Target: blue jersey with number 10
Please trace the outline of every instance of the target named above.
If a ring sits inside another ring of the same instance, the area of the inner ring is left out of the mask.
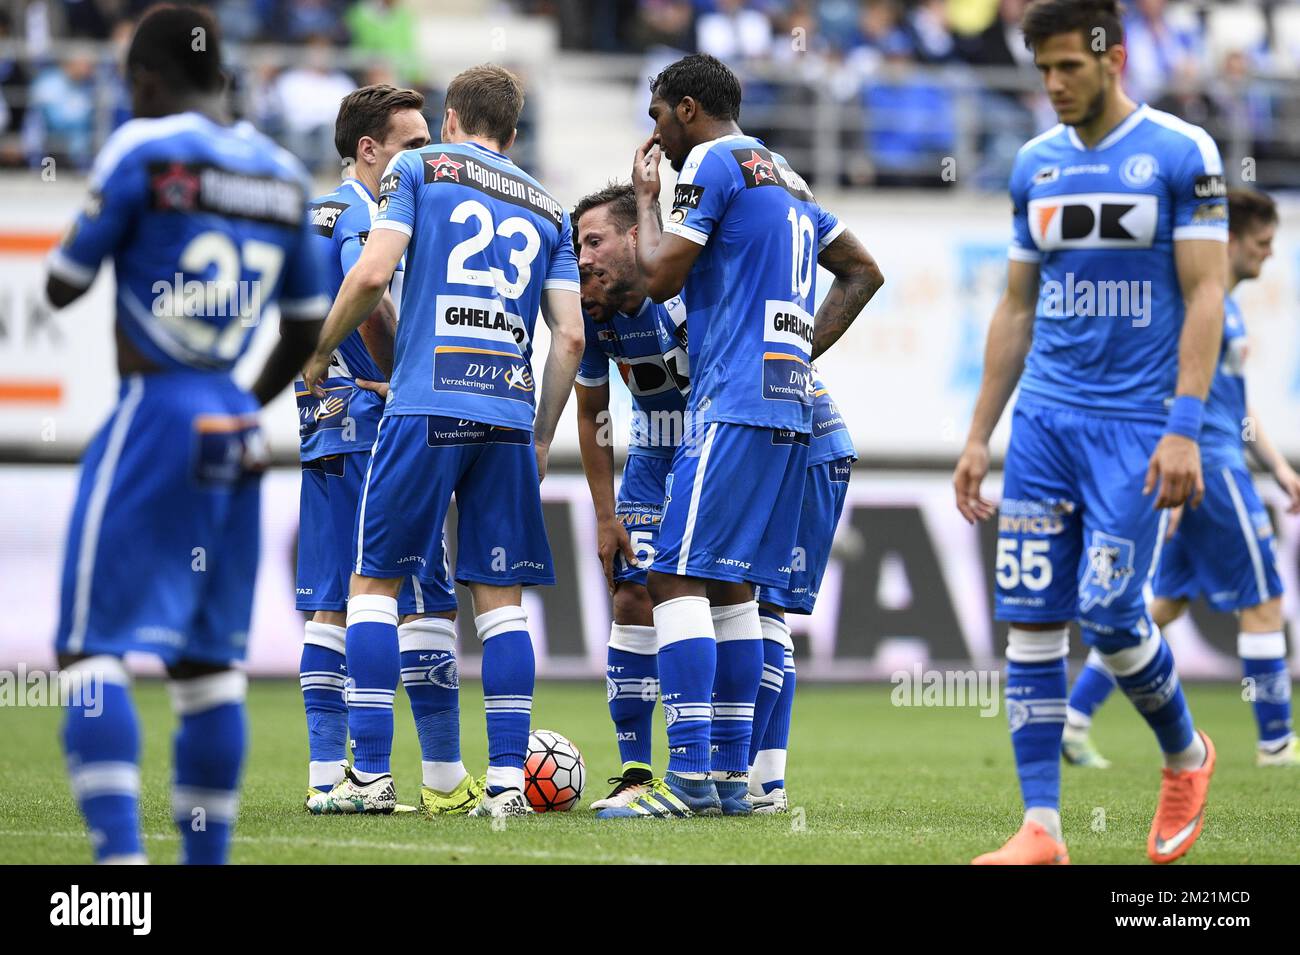
[[[533,429],[535,386],[531,367],[532,337],[544,289],[578,290],[578,273],[568,213],[543,187],[505,156],[473,143],[440,144],[399,153],[382,178],[378,211],[371,230],[393,229],[410,235],[387,414],[440,415],[510,428]]]
[[[688,154],[675,189],[673,207],[664,231],[704,246],[687,279],[684,295],[687,304],[692,394],[692,417],[698,423],[725,422],[811,433],[814,386],[810,367],[818,253],[844,229],[836,218],[819,207],[801,176],[779,154],[769,151],[758,138],[733,134],[697,146]]]

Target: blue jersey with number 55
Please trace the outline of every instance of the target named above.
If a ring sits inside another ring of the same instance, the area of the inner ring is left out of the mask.
[[[675,188],[673,208],[663,230],[703,246],[686,282],[684,295],[687,305],[693,418],[700,423],[725,422],[811,433],[814,388],[810,364],[818,253],[844,230],[841,222],[819,207],[802,177],[754,136],[731,135],[696,146],[688,155]]]
[[[387,414],[442,415],[510,428],[533,429],[535,387],[531,364],[533,330],[545,289],[578,290],[578,273],[568,213],[540,184],[503,155],[474,143],[436,144],[396,155],[384,176],[373,230],[393,229],[410,235]]]

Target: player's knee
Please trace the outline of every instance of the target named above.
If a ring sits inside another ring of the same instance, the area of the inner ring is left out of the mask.
[[[1174,599],[1157,597],[1152,602],[1150,612],[1153,620],[1157,626],[1162,628],[1179,618],[1186,609],[1187,601],[1183,599]]]
[[[704,581],[694,578],[662,573],[652,569],[648,572],[647,589],[653,605],[658,605],[680,597],[691,596],[702,597],[706,596],[706,587]]]
[[[716,607],[732,606],[749,602],[754,600],[754,589],[751,584],[728,581],[709,581],[707,585],[707,595],[711,604]]]
[[[314,613],[311,622],[328,626],[341,627],[346,627],[346,611],[327,611],[321,610]]]
[[[1240,622],[1242,631],[1247,634],[1271,633],[1281,631],[1283,626],[1281,598],[1277,597],[1258,605],[1243,609],[1240,616]]]
[[[349,592],[351,596],[368,595],[387,596],[396,599],[401,589],[403,582],[403,578],[393,578],[389,579],[368,577],[353,573],[351,577]]]
[[[644,627],[653,625],[653,604],[647,587],[625,581],[618,584],[613,597],[613,612],[614,622],[619,625]]]
[[[1035,624],[1027,625],[1016,624],[1011,627],[1008,633],[1007,659],[1011,662],[1020,663],[1047,663],[1067,656],[1069,647],[1069,632],[1066,623],[1052,625]]]
[[[247,676],[241,671],[234,669],[228,665],[182,660],[167,667],[170,693],[173,711],[180,717],[213,709],[226,704],[243,702],[247,694]]]
[[[1085,634],[1089,636],[1089,642],[1099,654],[1103,664],[1116,677],[1128,676],[1141,672],[1156,656],[1162,643],[1158,628],[1149,626],[1144,619],[1132,628],[1085,628]]]
[[[455,622],[458,613],[454,610],[436,612],[407,614],[402,616],[399,621],[399,625],[405,625],[416,621],[428,619],[437,619]]]

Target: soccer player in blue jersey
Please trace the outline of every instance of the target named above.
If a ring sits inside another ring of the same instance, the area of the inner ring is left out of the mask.
[[[1204,489],[1197,441],[1222,331],[1227,227],[1223,169],[1215,143],[1202,129],[1128,99],[1120,84],[1126,58],[1118,3],[1108,0],[1039,0],[1028,7],[1021,26],[1060,124],[1021,147],[1010,180],[1014,226],[1006,289],[989,327],[983,379],[967,441],[954,475],[957,508],[971,522],[992,517],[996,508],[979,494],[989,464],[988,440],[1018,382],[999,518],[996,616],[1009,622],[1006,706],[1025,811],[1024,824],[1003,848],[975,859],[978,864],[1067,863],[1060,823],[1060,748],[1066,708],[1068,624],[1078,619],[1086,642],[1095,649],[1156,735],[1165,761],[1157,810],[1148,838],[1148,856],[1161,864],[1182,856],[1199,836],[1215,755],[1209,737],[1196,730],[1167,645],[1144,605],[1143,590],[1156,562],[1167,507],[1199,503]]]
[[[637,260],[651,298],[663,302],[683,292],[687,306],[691,387],[686,434],[671,463],[655,564],[647,577],[659,647],[658,665],[669,741],[669,766],[664,778],[626,808],[604,812],[678,819],[695,813],[747,815],[748,767],[754,708],[763,673],[762,629],[753,587],[788,587],[806,473],[814,402],[810,361],[837,341],[883,281],[874,260],[836,218],[819,207],[804,181],[785,160],[739,129],[740,85],[732,71],[710,55],[692,55],[672,64],[652,81],[649,111],[656,130],[634,158],[633,180],[638,206]],[[669,221],[661,230],[657,213],[661,151],[679,174]],[[828,267],[836,279],[814,319],[816,264]]]
[[[468,585],[474,600],[487,714],[489,761],[484,796],[470,815],[501,817],[531,813],[522,787],[534,682],[534,656],[522,602],[522,586],[553,583],[553,569],[544,527],[539,487],[556,425],[570,391],[584,344],[576,262],[568,213],[548,192],[504,155],[513,143],[524,94],[517,78],[502,68],[484,65],[462,72],[448,85],[441,143],[397,154],[381,180],[378,210],[365,248],[339,289],[316,350],[304,370],[304,386],[321,398],[333,352],[374,311],[404,255],[406,263],[391,382],[357,517],[356,547],[347,616],[347,643],[368,646],[347,664],[353,699],[391,700],[400,675],[396,662],[398,593],[410,573],[433,583],[442,554],[441,530],[453,492],[458,504],[456,579]],[[534,327],[539,308],[552,335],[537,408],[531,360]],[[356,737],[354,773],[362,787],[383,785],[383,777],[367,767],[376,737]]]
[[[686,311],[678,297],[659,305],[650,299],[635,261],[637,206],[632,184],[613,184],[581,199],[573,211],[587,343],[576,380],[580,449],[597,519],[597,549],[612,593],[613,617],[607,655],[607,697],[622,762],[621,776],[610,780],[614,791],[591,805],[596,810],[626,806],[646,789],[651,779],[651,720],[658,697],[657,643],[646,575],[656,555],[667,473],[682,434],[689,383],[686,344]],[[614,492],[609,373],[612,360],[632,395],[632,412],[628,454],[616,499]]]
[[[125,58],[135,118],[110,136],[90,173],[91,200],[49,262],[48,297],[56,307],[66,306],[89,288],[104,257],[114,259],[117,362],[122,379],[117,406],[86,450],[65,556],[57,650],[65,682],[98,685],[97,708],[87,707],[85,694],[71,693],[63,735],[74,796],[86,820],[98,862],[145,862],[139,828],[140,732],[122,656],[140,650],[162,658],[179,724],[174,743],[173,810],[185,863],[225,862],[235,819],[245,740],[245,675],[234,667],[245,656],[259,546],[259,476],[264,455],[257,424],[258,409],[289,383],[316,340],[327,305],[303,216],[311,185],[300,163],[246,123],[231,124],[226,109],[220,39],[212,16],[199,8],[161,6],[144,14]],[[229,377],[267,307],[280,304],[280,338],[249,394]]]
[[[310,755],[307,809],[317,813],[388,812],[397,804],[393,787],[370,787],[366,797],[355,795],[356,781],[345,781],[349,710],[343,694],[346,675],[346,607],[360,490],[383,409],[385,384],[391,371],[395,308],[387,294],[371,317],[336,350],[322,401],[303,388],[298,389],[302,468],[297,595],[297,609],[314,613],[306,626],[299,674],[307,713]],[[399,596],[401,669],[422,749],[421,810],[430,814],[467,812],[479,794],[460,758],[458,688],[455,660],[455,593],[440,564],[433,569],[440,578],[430,585],[410,574]],[[341,185],[311,203],[308,221],[327,267],[328,291],[335,293],[368,239],[383,173],[396,153],[430,143],[422,93],[383,85],[360,88],[342,99],[335,128],[336,147],[346,170]],[[392,729],[392,698],[359,700],[352,712],[360,736]],[[389,291],[399,298],[403,272],[399,265]]]
[[[788,587],[758,587],[756,591],[763,637],[763,677],[756,702],[749,756],[749,801],[754,812],[763,814],[788,812],[785,775],[793,702],[797,676],[790,630],[785,618],[787,614],[812,614],[845,502],[856,452],[846,424],[829,391],[814,369],[813,419],[808,465]]]
[[[1243,365],[1249,350],[1240,308],[1230,294],[1226,299],[1223,345],[1207,403],[1200,445],[1207,491],[1200,508],[1187,510],[1164,545],[1153,585],[1152,619],[1161,628],[1181,616],[1190,600],[1201,595],[1217,611],[1238,613],[1240,624],[1238,647],[1257,725],[1257,766],[1300,766],[1300,751],[1292,731],[1291,690],[1272,525],[1246,466],[1244,451],[1249,447],[1289,497],[1291,513],[1300,512],[1300,478],[1271,442],[1254,410],[1248,407]],[[1271,252],[1278,219],[1276,206],[1269,196],[1246,188],[1228,190],[1228,228],[1229,292],[1243,281],[1257,278]],[[1092,716],[1114,687],[1114,679],[1097,655],[1093,653],[1071,692],[1061,752],[1070,763],[1099,768],[1109,766],[1088,737]]]

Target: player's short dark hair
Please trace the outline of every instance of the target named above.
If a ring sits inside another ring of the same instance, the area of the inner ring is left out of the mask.
[[[1052,36],[1077,32],[1082,33],[1085,46],[1099,56],[1111,47],[1124,44],[1123,18],[1124,6],[1116,0],[1033,0],[1024,13],[1021,26],[1026,46],[1033,49]],[[1094,42],[1104,38],[1104,43]]]
[[[220,91],[224,86],[220,37],[216,21],[205,8],[159,4],[146,11],[137,25],[126,58],[127,72],[139,68],[158,74],[170,89],[208,93]]]
[[[740,82],[734,73],[723,63],[712,55],[700,53],[687,56],[668,66],[650,81],[650,92],[673,108],[686,96],[692,97],[704,112],[716,119],[739,121],[742,94]]]
[[[610,215],[620,232],[625,233],[637,224],[638,218],[637,202],[632,184],[628,182],[610,181],[605,187],[582,198],[575,207],[571,215],[571,221],[576,241],[578,222],[584,214],[596,208],[608,205]],[[662,225],[661,211],[656,203],[655,210],[656,217]]]
[[[1275,201],[1267,194],[1256,190],[1240,187],[1235,187],[1227,191],[1229,232],[1238,237],[1259,227],[1277,224],[1279,217]]]
[[[445,108],[455,109],[463,129],[467,134],[489,136],[504,148],[515,131],[524,103],[524,91],[519,79],[508,70],[494,64],[482,64],[465,70],[453,78],[446,91]]]
[[[399,89],[387,84],[378,84],[360,88],[345,96],[341,102],[335,125],[335,147],[342,159],[355,159],[359,139],[367,136],[381,142],[387,137],[393,113],[407,109],[422,110],[426,101],[423,94],[413,89]]]

